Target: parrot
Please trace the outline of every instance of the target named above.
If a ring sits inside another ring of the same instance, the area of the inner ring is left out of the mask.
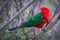
[[[18,27],[15,27],[9,30],[14,30],[18,28],[19,30],[19,28],[23,28],[34,27],[39,28],[43,28],[43,27],[50,19],[51,15],[49,14],[51,14],[49,9],[47,7],[43,7],[38,10],[41,11],[34,16],[30,18],[27,22],[21,23],[22,24]]]

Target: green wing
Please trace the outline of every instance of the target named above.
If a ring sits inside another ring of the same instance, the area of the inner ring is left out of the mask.
[[[24,27],[30,27],[35,26],[43,22],[44,19],[42,15],[40,14],[42,13],[38,13],[38,14],[31,18],[26,22],[21,25],[22,29]]]

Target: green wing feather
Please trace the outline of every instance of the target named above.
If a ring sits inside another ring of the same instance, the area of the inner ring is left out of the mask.
[[[25,27],[30,27],[35,26],[43,22],[44,19],[42,15],[40,14],[42,13],[38,13],[38,14],[31,18],[26,22],[21,24],[22,25],[20,27],[24,28]]]

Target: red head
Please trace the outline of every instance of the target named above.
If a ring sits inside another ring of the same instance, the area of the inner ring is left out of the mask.
[[[50,13],[50,11],[47,7],[44,7],[40,8],[40,9],[42,13],[43,14]]]

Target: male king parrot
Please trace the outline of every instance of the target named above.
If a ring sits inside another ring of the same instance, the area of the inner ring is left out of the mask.
[[[47,7],[44,7],[40,8],[41,12],[34,16],[29,19],[28,21],[21,24],[20,27],[13,28],[10,30],[16,30],[14,29],[21,28],[30,27],[34,27],[35,26],[37,28],[41,28],[45,25],[44,24],[48,22],[50,18],[50,14],[51,14],[49,9]]]

